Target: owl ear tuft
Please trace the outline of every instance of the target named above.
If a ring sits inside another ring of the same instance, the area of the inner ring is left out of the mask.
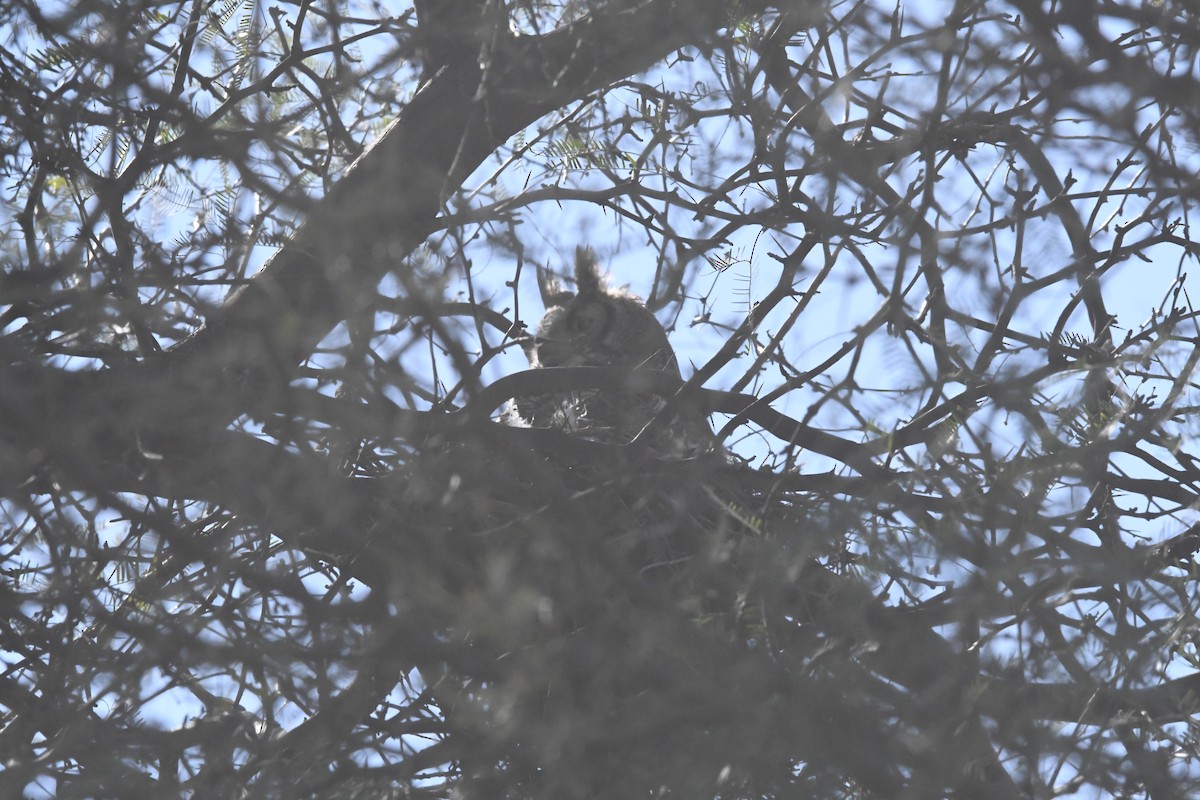
[[[575,274],[577,291],[582,295],[602,293],[602,279],[595,251],[589,246],[577,246],[576,251]]]
[[[555,306],[563,305],[573,297],[573,293],[566,291],[556,277],[538,263],[536,266],[538,287],[543,303],[544,308],[548,309]]]

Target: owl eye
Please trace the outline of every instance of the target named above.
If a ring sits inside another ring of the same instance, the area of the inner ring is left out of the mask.
[[[580,335],[594,335],[599,333],[608,325],[609,309],[600,303],[591,303],[578,309],[568,320],[568,327],[573,334]]]

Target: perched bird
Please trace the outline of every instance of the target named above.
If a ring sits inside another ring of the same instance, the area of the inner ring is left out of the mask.
[[[625,290],[608,288],[590,247],[576,249],[574,294],[538,276],[546,311],[526,352],[531,368],[588,366],[614,368],[630,372],[660,372],[679,380],[679,366],[663,327],[639,298]],[[592,440],[625,445],[636,441],[647,446],[657,457],[686,458],[714,448],[714,437],[706,417],[697,410],[684,407],[662,420],[655,419],[668,405],[670,397],[628,386],[610,389],[584,389],[514,398],[515,423],[536,427],[557,428]]]

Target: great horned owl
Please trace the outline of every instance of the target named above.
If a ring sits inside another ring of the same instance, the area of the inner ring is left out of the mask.
[[[577,248],[575,268],[575,294],[538,279],[547,309],[526,352],[531,368],[588,366],[661,372],[680,379],[679,365],[662,326],[638,297],[626,291],[608,288],[599,270],[594,252],[589,248]],[[645,444],[657,455],[670,458],[690,457],[713,447],[714,438],[706,417],[694,410],[673,412],[671,418],[650,423],[667,406],[669,398],[649,392],[586,389],[564,393],[523,396],[514,399],[514,410],[524,425],[557,428],[597,441],[627,445],[635,440]]]

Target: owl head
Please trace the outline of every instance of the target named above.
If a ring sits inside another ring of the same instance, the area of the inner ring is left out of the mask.
[[[607,287],[599,269],[595,253],[589,248],[580,247],[576,250],[575,273],[575,292],[564,291],[561,286],[539,274],[539,284],[546,310],[527,353],[531,367],[591,366],[657,370],[679,376],[678,365],[664,330],[653,314],[638,297],[628,292]]]

